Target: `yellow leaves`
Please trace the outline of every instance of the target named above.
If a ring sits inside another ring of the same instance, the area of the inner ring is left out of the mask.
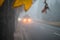
[[[0,8],[2,6],[5,0],[0,0]]]
[[[32,0],[16,0],[13,5],[14,9],[15,7],[19,7],[23,5],[26,12],[29,8],[30,8],[32,4]]]
[[[24,10],[27,11],[32,5],[32,0],[15,0],[13,6],[13,8],[17,7],[17,8],[21,6],[24,6]],[[0,8],[2,6],[5,0],[0,0]]]
[[[32,0],[25,0],[24,3],[24,9],[27,11],[32,5]]]
[[[23,0],[15,0],[13,7],[19,7],[23,5]]]

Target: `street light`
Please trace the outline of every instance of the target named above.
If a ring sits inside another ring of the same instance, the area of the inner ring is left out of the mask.
[[[18,21],[21,21],[21,18],[18,18]]]

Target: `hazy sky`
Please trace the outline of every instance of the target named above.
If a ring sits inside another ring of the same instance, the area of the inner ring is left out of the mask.
[[[45,4],[44,4],[44,2],[43,2],[44,0],[36,0],[36,1],[34,1],[34,4],[31,6],[31,8],[26,12],[23,9],[23,7],[20,8],[20,9],[18,8],[20,10],[19,12],[20,12],[20,17],[22,17],[22,15],[25,15],[25,13],[28,14],[31,16],[31,18],[36,19],[36,20],[60,21],[60,0],[47,0],[48,6],[49,6],[50,10],[47,11],[47,14],[43,14],[43,13],[41,13],[41,10],[42,10]],[[22,10],[22,11],[21,11]],[[21,12],[20,11],[21,11]]]

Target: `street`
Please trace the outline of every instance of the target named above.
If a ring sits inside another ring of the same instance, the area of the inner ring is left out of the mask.
[[[16,28],[14,35],[14,40],[60,40],[60,28],[58,26],[54,26],[46,24],[33,22],[33,23],[28,24],[24,24],[21,22],[19,22],[17,27]]]

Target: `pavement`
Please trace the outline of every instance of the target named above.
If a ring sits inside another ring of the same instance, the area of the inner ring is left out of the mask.
[[[55,26],[55,24],[51,22],[50,23],[45,21],[44,23],[42,21],[41,22],[34,22],[29,24],[23,24],[22,22],[19,22],[16,28],[15,33],[14,33],[14,38],[15,40],[60,40],[60,28],[57,25]],[[46,23],[49,23],[49,24],[46,24]],[[51,24],[54,24],[54,25],[51,25]],[[46,23],[45,22],[46,22]]]
[[[59,26],[60,26],[60,22],[55,21],[51,21],[39,20],[33,20],[39,23],[42,23],[50,25]]]

